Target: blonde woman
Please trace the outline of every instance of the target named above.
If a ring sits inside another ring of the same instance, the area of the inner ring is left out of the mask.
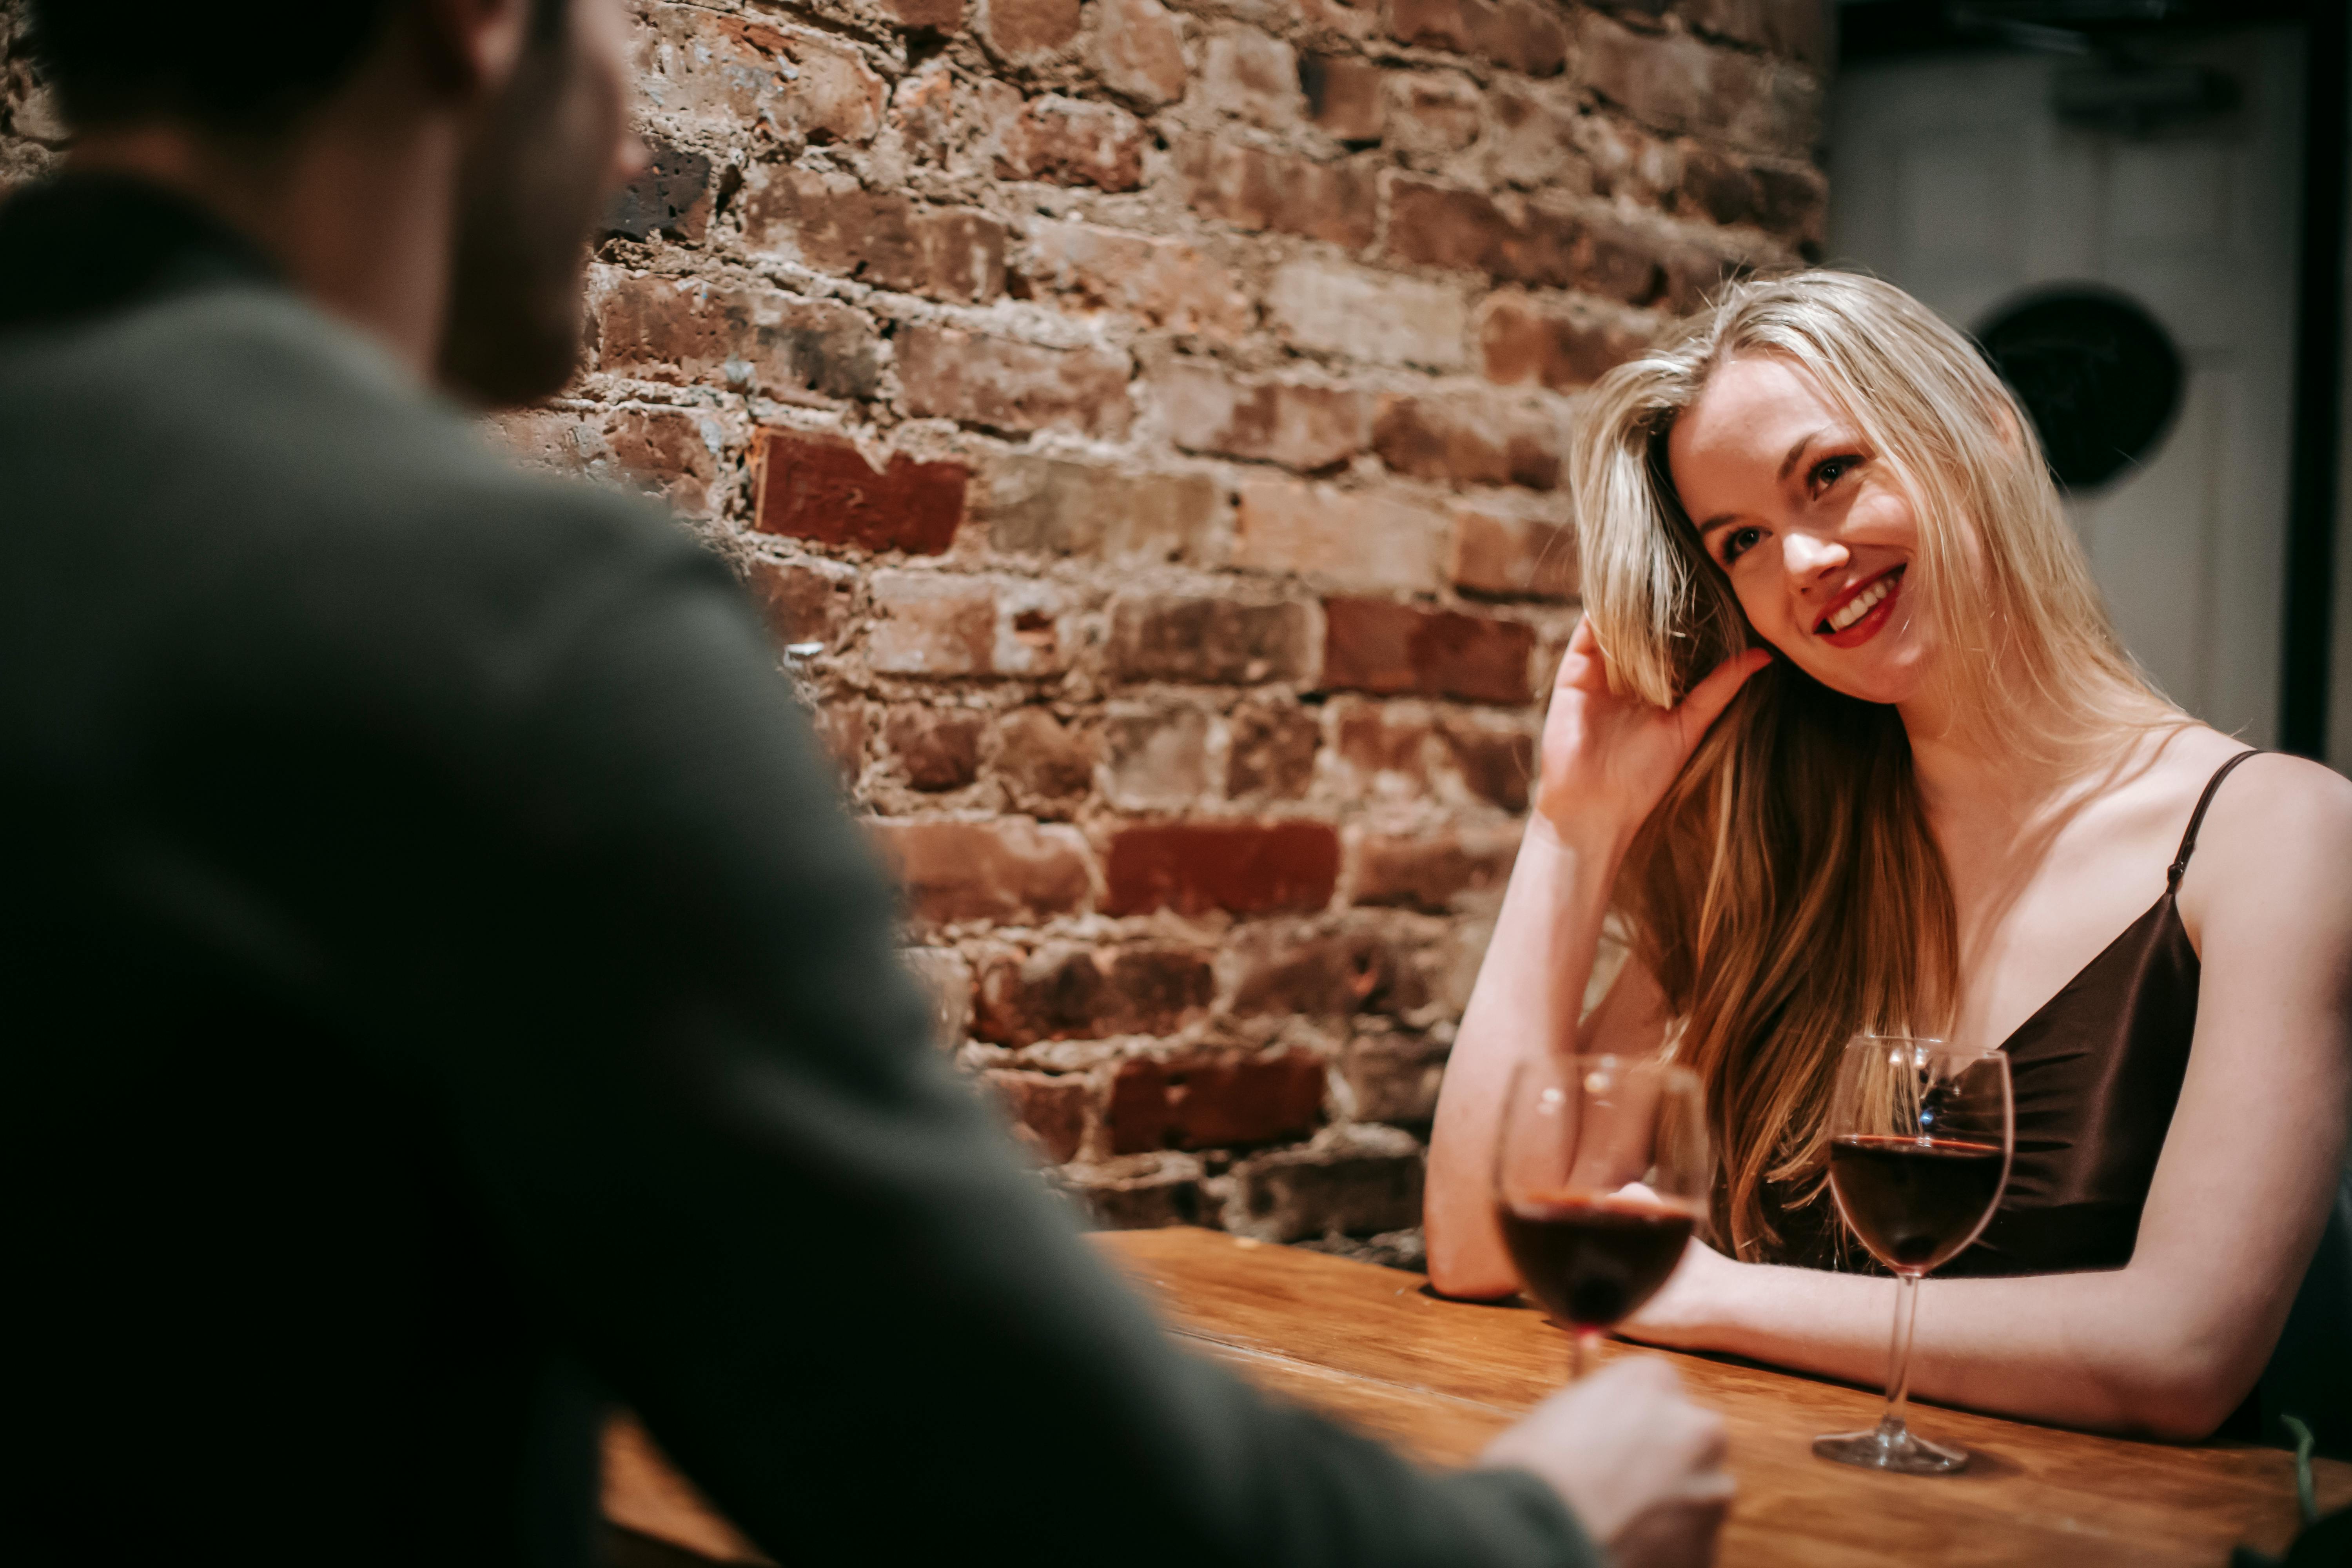
[[[1726,1351],[1865,1384],[1883,1375],[1891,1282],[1848,1270],[1823,1179],[1827,1091],[1843,1042],[1864,1028],[1914,1028],[2008,1051],[2018,1099],[2015,1173],[1994,1223],[1920,1308],[1913,1388],[1924,1396],[2061,1425],[2200,1437],[2241,1408],[2271,1352],[2335,1199],[2352,1087],[2352,784],[2314,763],[2250,749],[2194,721],[2152,690],[2114,637],[2025,416],[1967,340],[1895,288],[1872,279],[1822,272],[1739,286],[1675,342],[1610,374],[1591,395],[1573,473],[1587,606],[1551,695],[1537,806],[1442,1091],[1431,1155],[1426,1219],[1432,1281],[1449,1295],[1501,1296],[1516,1287],[1486,1190],[1503,1082],[1520,1051],[1672,1052],[1703,1079],[1721,1168],[1711,1247],[1696,1242],[1672,1283],[1624,1331],[1664,1345]],[[1579,1015],[1612,914],[1631,952],[1590,1017]]]

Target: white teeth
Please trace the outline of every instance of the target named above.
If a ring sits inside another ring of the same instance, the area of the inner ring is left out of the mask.
[[[1891,574],[1849,602],[1828,618],[1832,632],[1843,631],[1860,620],[1886,597],[1892,590],[1895,579]]]

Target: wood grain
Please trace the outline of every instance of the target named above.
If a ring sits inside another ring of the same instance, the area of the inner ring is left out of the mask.
[[[2058,1563],[2067,1568],[2220,1568],[2238,1542],[2283,1551],[2297,1522],[2292,1462],[2284,1452],[2230,1444],[2169,1447],[2042,1427],[1972,1413],[1920,1407],[1914,1426],[1979,1456],[1969,1473],[1935,1479],[1874,1475],[1814,1460],[1808,1447],[1815,1434],[1866,1427],[1877,1419],[1878,1394],[1727,1360],[1611,1344],[1601,1356],[1663,1356],[1727,1424],[1740,1493],[1719,1557],[1724,1568],[1845,1568],[1906,1561],[1979,1568]],[[1427,1293],[1419,1276],[1192,1228],[1102,1234],[1096,1242],[1154,1301],[1175,1336],[1262,1389],[1378,1436],[1433,1465],[1460,1464],[1566,1378],[1567,1337],[1528,1308],[1451,1302]],[[607,1434],[604,1508],[611,1521],[723,1563],[765,1561],[667,1466],[635,1423],[620,1417]],[[2323,1509],[2352,1505],[2352,1465],[2321,1461],[2316,1469]]]

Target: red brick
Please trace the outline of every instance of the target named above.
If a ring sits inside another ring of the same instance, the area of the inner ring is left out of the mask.
[[[1433,767],[1442,757],[1442,746],[1435,728],[1424,718],[1394,711],[1374,703],[1345,702],[1340,704],[1336,740],[1339,762],[1353,777],[1358,795],[1408,796],[1423,794],[1431,783]]]
[[[1485,595],[1562,600],[1573,597],[1578,589],[1578,560],[1573,530],[1537,519],[1505,515],[1466,507],[1455,512],[1448,576],[1458,589]]]
[[[1397,906],[1436,914],[1454,912],[1465,898],[1500,894],[1516,858],[1519,834],[1513,832],[1421,834],[1399,837],[1369,834],[1354,844],[1349,883],[1350,898],[1355,904]]]
[[[716,14],[701,6],[662,3],[646,8],[650,27],[640,33],[636,73],[654,113],[698,120],[732,139],[747,131],[787,142],[867,142],[879,129],[887,86],[847,40]]]
[[[1248,330],[1255,314],[1237,276],[1183,241],[1128,233],[1090,225],[1041,220],[1032,226],[1025,273],[1033,290],[1073,295],[1085,305],[1129,312],[1171,331],[1229,341]]]
[[[1091,185],[1108,192],[1132,191],[1141,184],[1141,158],[1149,138],[1145,129],[1132,115],[1114,106],[1051,95],[1028,101],[1013,122],[1004,128],[995,166],[1000,178],[1040,181],[1066,185]]]
[[[885,746],[897,758],[911,788],[929,793],[950,792],[970,785],[978,776],[981,739],[987,723],[984,715],[973,711],[926,705],[896,709],[884,721],[882,734]]]
[[[768,170],[751,186],[742,204],[745,243],[753,248],[788,254],[812,268],[861,279],[877,287],[969,303],[987,302],[1003,293],[1007,232],[1003,225],[974,210],[920,205],[900,193],[867,193],[853,176],[785,167]]]
[[[1062,1164],[1075,1158],[1084,1139],[1087,1110],[1094,1094],[1083,1077],[992,1068],[984,1075],[992,1088],[1001,1096],[1018,1134],[1049,1163]]]
[[[903,27],[910,31],[953,35],[962,30],[964,16],[964,0],[879,0],[885,10]]]
[[[999,723],[993,771],[1011,784],[1017,805],[1034,813],[1059,814],[1072,802],[1085,796],[1093,785],[1096,749],[1091,733],[1065,724],[1043,708],[1022,708],[1009,714]]]
[[[1391,182],[1388,251],[1397,259],[1415,264],[1483,271],[1497,280],[1555,288],[1572,288],[1639,305],[1657,299],[1664,285],[1664,274],[1644,242],[1611,219],[1592,215],[1580,216],[1534,205],[1514,196],[1498,201],[1479,193],[1400,176]]]
[[[1227,685],[1307,679],[1312,668],[1314,627],[1311,609],[1297,603],[1252,605],[1222,598],[1142,596],[1114,599],[1107,663],[1115,676],[1129,680],[1167,680]]]
[[[1454,769],[1472,795],[1515,814],[1527,810],[1536,762],[1535,737],[1524,729],[1498,729],[1451,716],[1436,727]]]
[[[1189,1057],[1164,1061],[1143,1058],[1122,1064],[1112,1084],[1107,1113],[1111,1149],[1119,1155],[1165,1148],[1197,1149],[1253,1145],[1294,1139],[1310,1132],[1319,1119],[1327,1085],[1325,1064],[1310,1053],[1292,1049],[1265,1058]]]
[[[1507,184],[1524,188],[1550,187],[1580,194],[1591,194],[1595,188],[1591,162],[1580,141],[1586,120],[1572,94],[1559,86],[1542,87],[1506,79],[1493,83],[1486,96],[1491,117],[1486,150],[1496,174]]]
[[[1367,143],[1380,142],[1384,131],[1386,105],[1382,71],[1372,62],[1352,55],[1309,54],[1300,57],[1299,78],[1312,123],[1339,141]]]
[[[625,276],[610,279],[593,300],[599,368],[673,383],[712,384],[769,394],[808,389],[852,400],[871,397],[879,383],[879,353],[873,327],[864,316],[835,302],[798,300],[772,289],[647,276]]]
[[[1638,355],[1647,344],[1647,334],[1628,324],[1590,312],[1549,306],[1515,292],[1492,295],[1481,307],[1476,326],[1484,374],[1491,381],[1507,384],[1532,384],[1564,392],[1590,384],[1617,364]]]
[[[1535,649],[1535,630],[1523,623],[1371,599],[1340,598],[1326,600],[1325,686],[1389,694],[1415,694],[1508,704],[1530,700],[1529,662]]]
[[[1242,144],[1194,136],[1178,144],[1178,165],[1192,207],[1206,215],[1244,227],[1297,234],[1360,251],[1370,243],[1376,228],[1377,176],[1370,165],[1350,163],[1323,163]]]
[[[759,450],[759,482],[754,527],[761,531],[808,540],[831,546],[936,555],[950,547],[964,514],[969,471],[961,463],[918,460],[895,451],[878,469],[854,441],[839,436],[778,428],[762,432]]]
[[[1477,56],[1509,68],[1539,77],[1557,73],[1564,67],[1568,40],[1566,29],[1550,9],[1531,0],[1391,0],[1390,34],[1404,43]]]
[[[1084,556],[1129,564],[1204,558],[1223,507],[1221,489],[1207,475],[1188,472],[1129,474],[1099,466],[1018,454],[994,464],[988,489],[974,510],[988,527],[990,545],[994,551]]]
[[[972,921],[1020,924],[1081,911],[1091,898],[1090,859],[1084,838],[1072,827],[1001,816],[988,821],[911,821],[883,819],[871,824],[877,839],[895,866],[917,920],[934,925]]]
[[[1489,397],[1457,393],[1393,395],[1383,399],[1374,426],[1373,445],[1385,464],[1395,472],[1442,482],[1519,485],[1546,491],[1560,484],[1567,431],[1562,419],[1541,409]]]
[[[1361,1036],[1349,1042],[1340,1057],[1339,1072],[1355,1120],[1408,1127],[1426,1127],[1432,1121],[1450,1047],[1416,1035],[1382,1033]]]
[[[1076,36],[1080,24],[1080,0],[980,0],[977,30],[997,55],[1015,59],[1050,55],[1069,44]]]
[[[1107,859],[1108,913],[1132,914],[1167,907],[1187,915],[1219,910],[1243,914],[1319,910],[1328,903],[1337,880],[1339,847],[1336,831],[1326,823],[1300,821],[1265,823],[1227,821],[1175,823],[1124,827],[1112,837]]]
[[[1097,74],[1110,89],[1150,109],[1177,101],[1183,97],[1189,79],[1182,51],[1182,33],[1175,16],[1155,0],[1097,0],[1098,19],[1092,57]]]
[[[1037,677],[1058,673],[1066,665],[1057,612],[1058,590],[1038,581],[1003,582],[930,572],[883,570],[873,573],[869,583],[876,616],[867,638],[867,663],[878,673],[940,679],[988,675]]]
[[[1207,715],[1199,710],[1156,707],[1148,711],[1113,713],[1103,725],[1107,757],[1107,794],[1113,806],[1124,811],[1185,807],[1209,791],[1209,727]]]
[[[1354,389],[1289,379],[1236,378],[1198,362],[1177,360],[1153,377],[1150,391],[1173,444],[1189,450],[1276,463],[1310,472],[1340,464],[1366,447],[1370,432],[1370,400]]]
[[[1024,432],[1057,428],[1115,438],[1126,432],[1133,414],[1128,390],[1129,362],[1124,353],[1104,348],[1052,349],[927,323],[905,328],[897,339],[899,376],[908,412],[918,416],[944,417],[996,430]]]
[[[1484,94],[1472,79],[1451,71],[1401,73],[1391,79],[1391,110],[1388,118],[1387,144],[1400,152],[1438,158],[1469,146],[1482,132]]]
[[[1266,294],[1268,315],[1288,344],[1300,349],[1382,364],[1419,366],[1442,371],[1465,365],[1468,314],[1459,287],[1301,257],[1278,268]]]
[[[1822,89],[1818,77],[1783,62],[1717,46],[1682,30],[1655,34],[1634,31],[1606,16],[1588,10],[1580,17],[1579,78],[1586,86],[1644,123],[1673,133],[1696,132],[1793,157],[1806,156],[1820,134]]]
[[[1304,935],[1290,941],[1263,940],[1248,944],[1231,1008],[1237,1016],[1300,1016],[1322,1018],[1342,1017],[1363,1012],[1406,1012],[1426,1005],[1428,987],[1409,956],[1378,929],[1361,926]]]
[[[1016,1047],[1049,1039],[1094,1039],[1123,1035],[1174,1034],[1206,1010],[1214,994],[1214,975],[1208,955],[1196,950],[1170,945],[1103,950],[1074,943],[1056,943],[1024,957],[1008,955],[985,965],[979,979],[974,1032],[981,1038]]]
[[[1201,100],[1206,106],[1267,129],[1283,131],[1299,123],[1307,110],[1299,78],[1297,57],[1289,45],[1252,28],[1236,28],[1212,36],[1203,52],[1199,84]]]
[[[747,570],[747,582],[778,642],[786,645],[817,642],[829,650],[838,650],[850,623],[857,578],[852,569],[831,563],[772,563],[754,560]]]
[[[1440,514],[1413,498],[1381,492],[1350,491],[1275,478],[1252,478],[1240,484],[1232,562],[1236,567],[1318,578],[1348,586],[1414,592],[1433,590],[1439,582],[1439,552],[1447,523]]]
[[[712,164],[708,156],[677,146],[662,137],[650,134],[645,137],[649,159],[643,173],[616,196],[605,220],[607,232],[642,241],[660,233],[690,243],[699,243],[706,236],[713,207]]]
[[[1312,783],[1321,738],[1320,725],[1314,711],[1292,706],[1244,704],[1234,710],[1229,721],[1224,793],[1230,799],[1262,795],[1277,799],[1297,799],[1306,795]]]

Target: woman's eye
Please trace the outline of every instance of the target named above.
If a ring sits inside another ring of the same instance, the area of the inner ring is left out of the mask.
[[[1816,491],[1833,484],[1858,465],[1859,459],[1849,454],[1824,458],[1813,467],[1810,478],[1811,486]]]
[[[1723,563],[1727,567],[1749,549],[1761,541],[1762,535],[1761,530],[1752,526],[1732,529],[1723,537]]]

